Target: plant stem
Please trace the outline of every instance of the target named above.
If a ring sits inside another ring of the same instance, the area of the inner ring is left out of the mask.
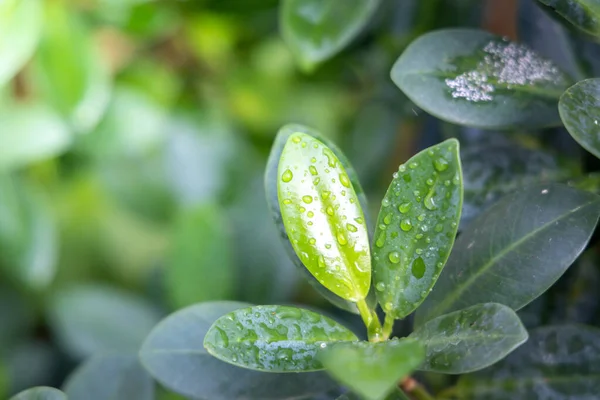
[[[401,386],[402,390],[408,394],[416,400],[435,400],[435,398],[417,381],[413,378],[409,376],[402,381]]]
[[[378,342],[383,340],[381,324],[375,310],[369,308],[364,299],[357,301],[357,307],[364,323],[366,327],[369,341],[374,342]]]
[[[392,314],[386,314],[383,327],[383,339],[386,340],[391,336],[395,319],[390,315]]]

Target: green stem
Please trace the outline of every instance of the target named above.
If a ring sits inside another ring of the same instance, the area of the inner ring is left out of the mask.
[[[390,315],[392,314],[386,314],[383,327],[383,339],[386,340],[391,336],[395,319]]]
[[[435,398],[426,390],[424,386],[411,377],[408,377],[402,382],[401,387],[406,393],[410,395],[410,397],[416,400],[435,400]]]
[[[382,331],[381,324],[375,310],[369,308],[364,299],[357,301],[357,307],[364,323],[367,329],[368,337],[369,341],[374,342],[378,342],[383,340],[382,335]]]

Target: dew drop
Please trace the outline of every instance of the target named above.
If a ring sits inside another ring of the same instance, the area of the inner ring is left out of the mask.
[[[343,173],[342,172],[339,176],[340,182],[342,185],[348,188],[350,188],[350,183],[349,179],[347,175]]]
[[[323,191],[322,196],[324,200],[328,199],[331,193],[330,191]]]
[[[285,199],[283,200],[283,204],[284,204],[288,205],[292,203],[290,199]]]
[[[313,182],[313,183],[315,186],[319,184],[320,182],[320,178],[318,177],[314,179]]]
[[[343,246],[347,244],[347,240],[345,236],[342,232],[338,232],[336,236],[338,243]]]
[[[380,291],[384,291],[385,289],[385,283],[383,282],[378,282],[376,285],[376,290]]]
[[[426,266],[425,263],[421,257],[417,257],[413,262],[411,270],[413,276],[417,279],[421,279],[424,275],[426,270]]]
[[[391,311],[393,310],[393,304],[390,302],[386,302],[384,307],[386,311],[390,312]]]
[[[308,244],[314,245],[316,243],[316,239],[314,238],[310,238],[308,242],[310,243]]]
[[[312,203],[313,199],[312,196],[306,195],[302,197],[303,203],[304,201],[307,205],[308,204]]]
[[[351,232],[357,232],[357,227],[355,225],[348,223],[346,225],[347,230]]]
[[[316,163],[316,161],[317,161],[315,157],[312,157],[310,161],[312,162],[310,163]]]
[[[304,213],[306,210],[307,209],[301,206],[299,207],[298,208],[298,209],[300,213]]]
[[[363,218],[359,217],[355,218],[355,220],[358,224],[362,224],[364,222]]]
[[[325,244],[325,248],[327,249],[331,249],[332,245],[330,244]]]
[[[433,196],[433,191],[431,191],[425,196],[424,201],[424,205],[427,209],[432,211],[436,209],[437,209]]]
[[[229,339],[225,331],[219,327],[215,327],[215,329],[213,339],[216,344],[220,347],[228,347],[229,343]]]
[[[403,163],[401,166],[400,164],[398,171],[400,172],[404,172],[406,171],[406,167]]]
[[[292,139],[293,142],[295,143],[299,143],[301,142],[301,138],[298,136],[294,136]]]
[[[388,198],[386,196],[382,201],[382,206],[384,207],[388,207],[390,204],[390,202]]]
[[[326,209],[326,213],[331,216],[335,215],[334,214],[334,211],[332,207],[330,206],[329,205]]]
[[[386,237],[385,231],[382,231],[379,235],[375,243],[377,247],[381,248],[384,246]]]
[[[412,224],[410,220],[411,219],[404,219],[403,221],[402,219],[400,226],[403,231],[407,232],[411,230],[412,228]]]
[[[318,266],[323,269],[326,268],[326,265],[324,257],[321,254],[318,258]]]
[[[426,215],[425,214],[421,214],[417,217],[418,221],[422,221],[421,222],[425,220]]]
[[[416,162],[411,162],[410,164],[409,162],[409,167],[410,169],[414,169],[418,167],[418,163]]]
[[[442,172],[448,169],[449,165],[448,161],[444,158],[442,157],[438,157],[440,158],[436,158],[433,162],[434,167],[438,172]]]
[[[309,211],[307,214],[308,217],[311,218],[314,216],[314,212],[313,211]]]
[[[411,203],[406,202],[404,203],[403,203],[398,206],[398,210],[402,213],[404,214],[410,211],[411,207]]]
[[[399,263],[400,261],[400,255],[399,253],[394,251],[389,253],[388,257],[390,261],[391,262],[395,264]]]
[[[287,182],[286,183],[291,181],[293,177],[291,170],[287,169],[286,169],[282,175],[281,179],[282,179],[283,182]]]
[[[310,172],[313,176],[318,175],[317,168],[316,170],[315,166],[311,165],[310,167],[309,165],[309,170]]]
[[[392,219],[392,215],[393,214],[389,213],[384,217],[383,221],[384,223],[389,225],[391,223]]]
[[[429,186],[433,186],[434,182],[434,180],[430,178],[426,180],[426,184]]]

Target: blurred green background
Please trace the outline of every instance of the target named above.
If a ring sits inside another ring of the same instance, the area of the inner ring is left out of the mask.
[[[279,0],[0,0],[0,397],[40,384],[57,386],[82,359],[99,352],[135,351],[150,329],[167,313],[204,300],[233,299],[261,304],[298,302],[334,311],[302,280],[284,253],[264,199],[263,172],[273,138],[282,124],[301,123],[317,129],[340,145],[356,169],[371,202],[371,212],[376,214],[393,170],[416,151],[447,136],[477,137],[479,133],[450,126],[425,115],[407,100],[389,79],[389,68],[408,43],[418,35],[432,29],[449,26],[485,27],[499,33],[513,35],[515,1],[451,0],[385,0],[361,34],[347,48],[309,74],[302,72],[278,30]],[[521,175],[550,176],[557,165],[551,155],[543,155],[537,169],[524,171]],[[360,324],[356,318],[343,313],[343,317]]]

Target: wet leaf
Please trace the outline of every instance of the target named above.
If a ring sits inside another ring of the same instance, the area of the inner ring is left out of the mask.
[[[526,400],[543,398],[554,400],[566,399],[573,400],[584,400],[596,398],[600,390],[600,330],[582,325],[564,325],[539,328],[531,331],[529,340],[504,360],[480,372],[462,376],[453,392],[461,399],[468,400],[476,399],[497,400]]]
[[[147,338],[140,351],[140,357],[143,365],[161,384],[178,393],[195,399],[212,400],[228,400],[242,398],[255,398],[267,400],[304,399],[313,399],[316,395],[336,387],[335,383],[323,372],[314,372],[298,374],[260,372],[238,367],[221,361],[207,353],[203,346],[203,341],[210,326],[217,318],[236,309],[248,307],[248,303],[230,302],[209,302],[188,307],[169,316],[156,326]]]
[[[330,148],[345,169],[362,209],[368,210],[366,197],[354,170],[339,148],[312,129],[299,125],[290,124],[281,128],[276,137],[271,150],[265,171],[265,188],[267,200],[276,226],[279,231],[282,242],[289,257],[297,268],[306,278],[311,285],[324,297],[333,304],[342,309],[358,314],[355,303],[344,299],[335,294],[320,283],[307,269],[296,253],[291,243],[283,223],[281,210],[279,202],[277,189],[279,180],[278,169],[279,163],[283,149],[289,138],[293,133],[300,132],[305,133],[316,138]],[[375,303],[374,291],[372,289],[366,301],[371,304]],[[368,216],[364,215],[368,226]]]
[[[137,351],[140,345],[146,336],[159,320],[159,314],[148,302],[127,292],[106,286],[94,285],[83,285],[73,287],[57,292],[51,300],[48,310],[49,323],[52,330],[62,347],[71,355],[78,358],[83,358],[99,352],[114,352]]]
[[[67,400],[67,396],[59,390],[54,388],[41,386],[25,390],[26,391],[21,392],[10,398],[10,400]]]
[[[309,271],[321,284],[340,297],[355,302],[364,299],[368,294],[371,284],[371,262],[367,227],[361,206],[352,184],[343,166],[332,150],[318,140],[304,133],[297,132],[290,136],[283,150],[278,167],[278,199],[286,232],[296,253]]]
[[[556,108],[557,100],[570,83],[570,79],[553,64],[540,56],[524,45],[507,41],[484,31],[465,29],[448,29],[425,34],[410,44],[394,65],[391,74],[393,81],[415,104],[438,118],[457,124],[491,129],[536,128],[560,124],[560,120]]]
[[[392,392],[400,380],[417,368],[424,359],[424,349],[417,340],[405,339],[394,339],[377,343],[369,342],[346,342],[329,345],[323,350],[319,352],[319,358],[328,372],[338,380],[368,400],[380,400]]]
[[[400,166],[383,200],[377,223],[373,246],[374,272],[374,279],[378,300],[385,312],[398,319],[407,316],[419,306],[430,292],[447,260],[453,245],[460,219],[463,193],[461,168],[459,154],[459,143],[453,138],[442,143],[424,150]]]
[[[99,355],[92,357],[78,367],[66,380],[63,389],[70,399],[105,400],[155,400],[154,383],[151,377],[141,366],[137,354]]]
[[[400,389],[395,390],[384,398],[381,400],[410,400]],[[349,392],[337,398],[336,400],[363,400],[363,399],[360,395],[350,392]]]
[[[206,334],[204,345],[210,354],[225,362],[251,369],[270,372],[301,372],[318,370],[323,368],[316,358],[317,351],[332,342],[358,340],[354,333],[331,319],[311,311],[295,307],[281,306],[257,306],[236,310],[217,319]]]
[[[233,296],[235,281],[235,271],[232,256],[233,248],[226,218],[221,208],[215,205],[204,205],[181,212],[175,224],[170,263],[166,266],[165,275],[165,282],[172,305],[176,308],[184,307],[202,301],[227,299]]]
[[[415,322],[417,326],[437,316],[484,302],[497,302],[518,310],[547,290],[564,272],[583,251],[593,232],[600,213],[600,196],[558,184],[532,185],[506,196],[472,222],[457,240],[447,264],[433,292],[417,311]]]
[[[558,14],[568,21],[574,26],[582,31],[594,36],[600,37],[600,3],[596,0],[537,0],[542,4],[552,9]]]
[[[424,363],[418,368],[422,370],[451,374],[458,374],[470,372],[484,368],[495,363],[503,358],[527,340],[528,334],[515,312],[508,307],[495,303],[486,303],[476,305],[435,318],[416,329],[410,336],[420,342],[425,348],[426,355]]]
[[[34,53],[40,37],[42,28],[42,6],[43,2],[40,0],[5,0],[0,5],[0,58],[2,61],[0,64],[0,87],[13,78]]]
[[[570,88],[561,96],[559,104],[559,112],[565,126],[573,138],[583,147],[600,159],[600,78],[595,79],[590,79],[579,82]]]
[[[350,4],[333,0],[284,0],[281,6],[280,21],[280,27],[282,36],[304,70],[311,71],[319,64],[335,55],[350,43],[364,28],[378,7],[380,0],[355,0]]]

